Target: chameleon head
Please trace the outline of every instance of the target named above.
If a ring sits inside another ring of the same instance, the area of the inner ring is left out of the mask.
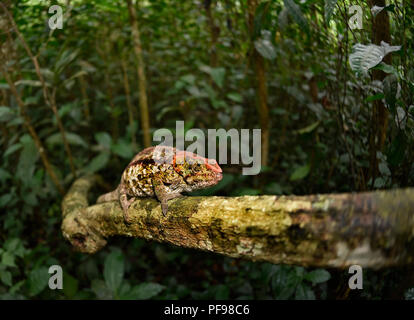
[[[202,157],[190,152],[178,151],[174,157],[173,161],[173,165],[174,169],[177,173],[181,175],[187,184],[188,188],[189,189],[185,191],[190,191],[207,187],[212,186],[218,183],[222,178],[222,170],[216,161],[217,160]]]

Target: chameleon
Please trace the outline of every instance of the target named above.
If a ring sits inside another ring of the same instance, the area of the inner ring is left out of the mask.
[[[102,195],[97,199],[97,203],[118,200],[122,208],[125,222],[129,224],[128,208],[136,198],[149,197],[156,197],[161,203],[162,214],[166,216],[168,209],[168,200],[174,199],[182,196],[182,192],[189,192],[209,187],[217,184],[222,178],[222,170],[216,161],[217,160],[205,158],[191,152],[182,151],[173,147],[164,146],[146,148],[140,152],[132,159],[123,172],[118,187],[113,191],[106,194]]]

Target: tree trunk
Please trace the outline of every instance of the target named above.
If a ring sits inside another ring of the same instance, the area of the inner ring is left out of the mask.
[[[145,66],[142,53],[142,48],[140,38],[138,19],[137,18],[135,9],[133,5],[132,0],[127,0],[128,9],[130,17],[132,31],[132,35],[134,46],[134,50],[137,62],[137,67],[139,90],[139,98],[141,118],[141,123],[143,135],[143,142],[145,148],[151,146],[150,126],[149,121],[149,111],[147,99],[146,87],[146,83]]]
[[[208,24],[210,31],[210,65],[212,68],[216,68],[218,66],[218,62],[216,46],[218,38],[220,32],[220,28],[215,24],[214,18],[212,12],[212,0],[205,0],[204,5],[206,12]]]
[[[86,82],[83,75],[81,74],[79,77],[79,85],[82,96],[82,100],[84,105],[84,115],[87,122],[89,122],[90,118],[90,114],[89,101],[86,89]]]
[[[42,142],[35,129],[31,123],[31,120],[27,114],[26,111],[25,105],[13,81],[7,71],[4,71],[3,74],[9,86],[11,91],[15,98],[24,122],[24,124],[35,144],[38,151],[44,167],[47,173],[50,177],[52,181],[61,195],[65,194],[64,193],[64,189],[61,184],[52,166],[46,153],[46,150]]]
[[[253,67],[254,76],[253,76],[256,89],[257,107],[261,132],[261,162],[262,166],[266,166],[268,162],[269,146],[269,111],[267,103],[267,88],[264,58],[258,53],[253,44],[254,17],[258,2],[257,0],[247,0],[248,10],[248,22],[250,35],[252,38],[252,54],[251,59]]]
[[[382,151],[385,143],[388,124],[388,112],[386,107],[381,100],[375,100],[373,104],[371,122],[370,149],[370,164],[369,175],[372,179],[372,186],[378,173],[378,165],[377,152]],[[380,45],[381,41],[384,41],[391,45],[391,42],[389,17],[386,10],[382,10],[372,21],[372,42],[375,44]],[[373,70],[372,79],[375,80],[382,81],[386,75],[382,70]],[[387,4],[385,0],[370,0],[369,3],[370,7],[376,6],[383,7]],[[392,61],[391,54],[389,54],[382,60],[386,63],[391,65]]]
[[[123,82],[125,93],[127,105],[128,113],[129,124],[131,128],[131,136],[132,146],[135,152],[136,146],[136,139],[134,125],[134,110],[131,99],[130,92],[130,88],[128,76],[126,60],[126,56],[124,54],[121,58],[121,62],[123,77]]]
[[[142,238],[169,243],[183,247],[200,249],[233,257],[295,265],[342,268],[357,264],[363,267],[378,268],[391,266],[412,264],[414,260],[414,189],[406,189],[360,193],[301,196],[253,196],[231,197],[185,197],[169,201],[169,210],[165,218],[162,214],[159,201],[151,198],[145,198],[134,201],[129,210],[130,224],[125,224],[122,210],[118,201],[109,202],[88,206],[88,191],[95,183],[97,177],[89,176],[78,179],[72,186],[62,203],[63,220],[62,225],[62,233],[78,251],[93,254],[105,246],[108,238],[117,235]]]
[[[66,134],[60,117],[56,103],[55,94],[50,94],[48,87],[44,78],[42,74],[38,59],[38,55],[34,55],[24,37],[20,32],[16,23],[12,15],[9,11],[4,4],[0,3],[12,27],[16,33],[24,49],[31,60],[34,66],[36,74],[41,84],[43,96],[46,104],[52,111],[56,119],[59,131],[61,135],[64,147],[69,163],[73,177],[76,178],[76,167],[75,167],[72,155],[71,148],[66,138]],[[7,31],[8,33],[11,31]]]

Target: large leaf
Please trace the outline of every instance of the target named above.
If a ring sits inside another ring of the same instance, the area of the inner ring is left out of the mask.
[[[8,107],[4,106],[0,106],[0,122],[6,122],[12,119],[16,116],[12,109]]]
[[[16,176],[20,178],[23,183],[28,183],[28,177],[32,177],[35,169],[35,164],[38,158],[39,154],[36,147],[35,143],[29,135],[24,135],[20,141],[23,146],[19,159],[17,167]]]
[[[374,5],[371,9],[371,12],[373,16],[374,17],[384,9],[386,7],[382,7]]]
[[[70,299],[74,297],[78,290],[78,283],[79,281],[77,279],[66,273],[64,273],[63,278],[63,291],[66,297]]]
[[[395,111],[396,95],[397,97],[398,87],[398,81],[397,77],[393,74],[391,74],[384,78],[383,83],[383,89],[385,97],[385,100],[388,106],[391,110],[393,112]]]
[[[211,72],[211,76],[215,83],[221,88],[222,88],[224,81],[225,73],[225,69],[223,68],[212,68]]]
[[[290,179],[292,181],[300,180],[304,178],[309,174],[310,170],[310,165],[309,164],[299,167],[291,174]]]
[[[62,52],[62,53],[57,60],[54,67],[54,71],[55,75],[60,75],[65,68],[76,59],[80,51],[79,49],[74,49],[76,50],[71,49],[67,49]]]
[[[400,50],[401,46],[391,46],[382,41],[380,46],[373,44],[365,45],[358,43],[353,46],[353,51],[349,57],[349,62],[352,69],[355,73],[367,74],[368,70],[378,65],[388,53]]]
[[[200,69],[210,75],[213,80],[217,85],[218,87],[222,88],[223,84],[224,84],[225,70],[225,69],[221,67],[217,68],[213,68],[209,66],[205,65],[204,65],[200,67]],[[199,96],[199,93],[196,94],[196,92],[190,92],[190,93],[195,96]],[[188,90],[190,91],[190,89],[186,89]]]
[[[254,26],[253,39],[260,35],[260,32],[264,25],[267,25],[267,21],[269,20],[269,10],[271,2],[269,1],[263,1],[257,6],[256,11],[254,17]]]
[[[10,286],[12,285],[12,274],[8,271],[1,271],[0,274],[0,279],[5,285]]]
[[[301,283],[297,286],[296,290],[295,299],[298,300],[315,300],[315,295],[311,288],[307,285],[303,283]]]
[[[131,147],[131,144],[124,140],[119,140],[119,141],[111,146],[111,150],[116,154],[126,159],[130,159],[134,156],[133,151]]]
[[[106,286],[114,292],[116,292],[121,284],[124,276],[124,257],[121,251],[117,250],[114,250],[106,257],[104,265],[104,278]]]
[[[83,139],[83,138],[76,134],[68,132],[65,132],[65,137],[68,143],[73,145],[85,147],[85,148],[89,146],[87,144]],[[63,139],[61,133],[55,133],[50,136],[46,139],[46,143],[51,146],[56,145],[62,145],[63,141]]]
[[[41,87],[42,85],[41,81],[37,80],[23,79],[22,80],[16,81],[15,84],[16,86],[20,85],[24,85],[36,87]]]
[[[45,289],[48,284],[50,274],[48,272],[48,268],[44,267],[40,267],[42,268],[35,269],[31,271],[29,275],[28,282],[29,292],[31,296],[34,296],[38,294]]]
[[[254,45],[256,49],[260,54],[262,56],[266,59],[271,60],[275,59],[276,57],[276,51],[273,45],[270,40],[261,38],[254,41]]]
[[[99,132],[95,134],[95,138],[99,145],[109,150],[111,145],[112,139],[110,135],[106,132]]]
[[[92,160],[87,166],[84,170],[87,172],[92,173],[94,173],[104,168],[108,162],[110,157],[110,153],[106,151],[104,151],[99,154],[99,155],[92,159]]]
[[[159,284],[149,282],[151,283],[142,283],[132,288],[130,292],[127,296],[128,299],[133,299],[138,300],[149,299],[159,294],[165,287]]]
[[[307,20],[304,17],[299,6],[292,0],[284,0],[285,7],[287,8],[289,14],[293,19],[304,31],[308,31],[308,29],[309,29]]]
[[[331,277],[329,272],[323,269],[317,269],[306,274],[304,278],[309,281],[313,283],[311,284],[317,284],[328,281]]]
[[[1,264],[5,266],[12,267],[16,266],[15,263],[15,256],[11,253],[7,251],[4,251],[1,258]]]
[[[333,13],[338,0],[325,0],[324,13],[326,23],[329,23]]]

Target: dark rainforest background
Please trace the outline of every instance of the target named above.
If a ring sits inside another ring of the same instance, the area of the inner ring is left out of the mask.
[[[243,176],[239,165],[223,165],[224,177],[220,184],[197,194],[226,196],[272,194],[280,195],[346,192],[414,186],[414,60],[414,0],[389,1],[239,0],[125,0],[61,0],[0,0],[0,299],[414,299],[414,285],[410,269],[398,268],[376,271],[364,270],[364,290],[348,290],[349,270],[325,270],[247,261],[135,239],[115,238],[100,252],[92,256],[75,252],[60,232],[62,198],[76,177],[89,173],[99,173],[110,187],[115,187],[125,166],[134,155],[152,142],[152,133],[159,128],[175,129],[176,120],[184,120],[186,130],[193,128],[262,128],[262,172],[256,176]],[[64,290],[49,290],[47,268],[55,264],[61,265],[64,272]],[[56,12],[47,12],[57,3],[63,10],[63,28],[50,30],[49,20]],[[348,12],[352,5],[360,5],[360,10]],[[362,26],[356,26],[359,12]]]

